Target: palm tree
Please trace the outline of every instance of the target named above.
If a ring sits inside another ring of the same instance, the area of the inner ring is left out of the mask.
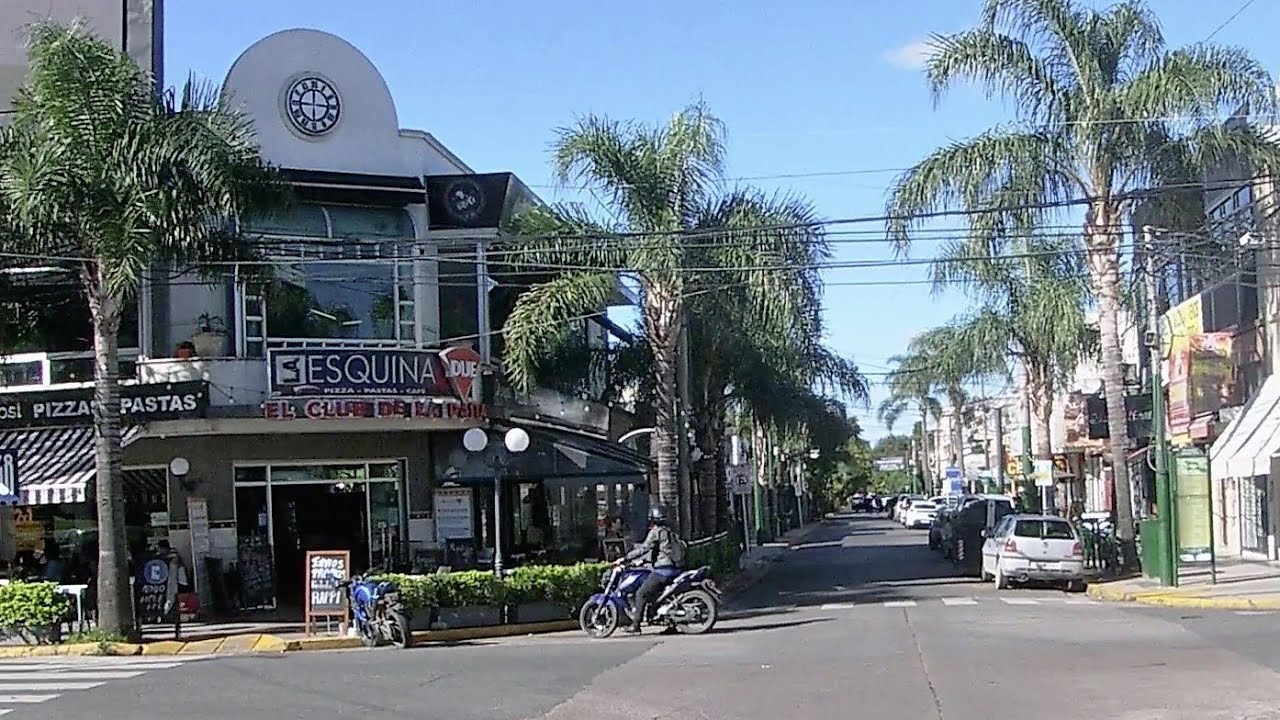
[[[1038,219],[1060,218],[1066,206],[1084,205],[1083,248],[1099,312],[1100,340],[1117,507],[1118,533],[1131,559],[1134,533],[1126,459],[1128,438],[1124,408],[1124,382],[1119,332],[1121,243],[1126,218],[1148,187],[1191,175],[1190,169],[1231,157],[1262,166],[1276,166],[1280,149],[1253,126],[1217,123],[1218,114],[1247,106],[1254,112],[1271,112],[1275,105],[1271,78],[1262,66],[1243,50],[1204,44],[1174,51],[1167,48],[1158,21],[1143,2],[1128,0],[1098,11],[1074,0],[985,0],[978,27],[954,35],[935,36],[926,74],[936,99],[958,82],[977,81],[990,95],[1013,101],[1018,122],[939,149],[901,176],[888,200],[889,238],[901,251],[908,247],[912,229],[926,216],[946,208],[972,212],[1014,208]]]
[[[740,188],[720,195],[713,190],[723,168],[722,126],[701,103],[677,113],[666,126],[652,127],[589,116],[560,131],[552,149],[559,181],[584,186],[606,201],[616,221],[603,223],[573,204],[536,208],[520,215],[513,224],[518,235],[507,243],[507,256],[515,266],[557,271],[518,298],[504,326],[504,366],[509,382],[522,391],[533,386],[542,357],[562,339],[567,320],[598,311],[617,290],[619,274],[634,278],[640,289],[644,340],[651,358],[658,502],[679,508],[677,469],[677,344],[683,326],[722,338],[726,320],[789,343],[801,335],[821,309],[814,261],[828,251],[808,203]],[[728,383],[713,365],[699,388],[708,414],[720,412]],[[703,448],[704,457],[718,456],[718,447]],[[709,487],[714,478],[703,477],[704,497]]]
[[[878,417],[890,432],[902,415],[912,411],[918,412],[921,438],[920,448],[922,465],[926,474],[924,492],[930,491],[937,479],[938,470],[930,466],[928,422],[929,417],[940,418],[941,406],[932,393],[937,381],[932,367],[923,356],[915,355],[899,355],[889,359],[896,367],[886,378],[889,394],[877,409]]]
[[[121,430],[117,340],[123,305],[136,292],[142,273],[157,263],[189,264],[237,257],[243,247],[228,229],[228,220],[265,211],[279,200],[272,174],[262,161],[248,120],[223,108],[191,82],[182,93],[157,93],[152,79],[129,58],[78,27],[37,25],[30,34],[30,76],[18,95],[11,124],[0,137],[0,212],[13,235],[8,240],[13,251],[59,259],[75,268],[90,309],[94,334],[95,376],[96,498],[99,534],[98,611],[102,629],[126,634],[132,629],[125,537],[124,502],[121,486]]]
[[[1013,359],[1021,369],[1026,403],[1039,428],[1034,453],[1038,459],[1052,459],[1050,429],[1055,395],[1070,379],[1081,362],[1097,354],[1098,330],[1088,322],[1086,311],[1090,295],[1082,257],[1068,248],[1062,238],[1030,234],[1008,243],[993,255],[990,243],[964,241],[949,243],[942,248],[930,271],[937,289],[958,283],[979,305],[977,309],[952,321],[956,336],[953,346],[963,353],[982,353],[994,367],[994,374],[1012,376],[1005,359]]]
[[[935,389],[947,398],[953,417],[953,439],[957,455],[951,459],[953,466],[963,468],[963,421],[966,405],[965,387],[971,383],[1005,371],[1003,356],[991,346],[974,343],[960,326],[944,325],[921,332],[909,342],[907,353],[918,366],[929,368],[923,375],[933,381]]]

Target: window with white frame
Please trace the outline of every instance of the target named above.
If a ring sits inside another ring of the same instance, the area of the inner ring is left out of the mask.
[[[88,382],[93,380],[93,336],[90,312],[78,279],[72,271],[50,267],[12,269],[0,274],[0,387]],[[132,377],[135,373],[134,363],[139,347],[139,310],[135,299],[128,299],[123,309],[118,337],[121,358],[120,371],[122,377]]]
[[[263,288],[254,289],[245,283],[240,302],[240,324],[246,356],[261,356],[270,342],[336,341],[357,344],[413,344],[416,340],[416,311],[413,288],[416,251],[412,221],[403,209],[324,205],[302,205],[286,215],[269,218],[246,227],[246,232],[262,234],[259,244],[274,262],[272,280]]]

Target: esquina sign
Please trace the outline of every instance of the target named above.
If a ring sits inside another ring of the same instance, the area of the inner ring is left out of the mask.
[[[480,355],[471,347],[459,346],[438,351],[399,349],[311,348],[270,350],[268,360],[270,371],[270,391],[273,398],[358,397],[376,398],[397,397],[444,398],[472,404],[478,392]]]

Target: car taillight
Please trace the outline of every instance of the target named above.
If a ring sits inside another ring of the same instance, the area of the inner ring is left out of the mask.
[[[1073,557],[1083,557],[1083,546],[1081,541],[1076,541],[1073,546],[1072,551]]]
[[[1004,548],[1004,552],[1017,553],[1018,549],[1016,542],[1012,539],[1006,541]]]

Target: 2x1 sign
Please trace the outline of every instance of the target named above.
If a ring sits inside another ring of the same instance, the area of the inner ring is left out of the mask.
[[[321,348],[275,349],[269,351],[270,391],[275,397],[360,396],[393,396],[452,397],[466,402],[473,400],[481,357],[474,349],[467,347],[451,347],[442,351],[360,348]]]
[[[50,426],[89,425],[93,422],[94,388],[86,388],[16,393],[0,396],[0,429]],[[206,414],[209,402],[206,383],[202,381],[123,385],[120,388],[121,400],[121,415],[128,421],[137,422],[202,417]]]

